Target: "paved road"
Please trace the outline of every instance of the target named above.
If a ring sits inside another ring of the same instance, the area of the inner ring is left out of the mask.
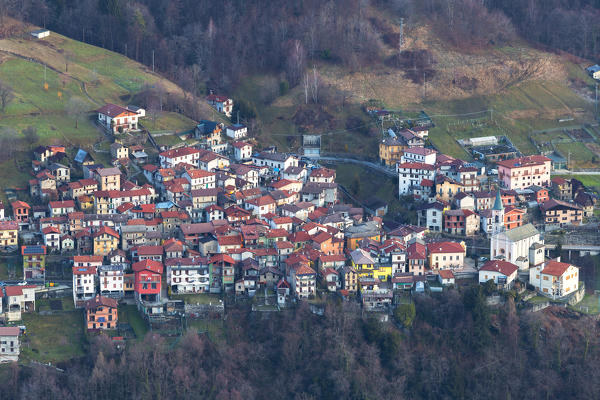
[[[554,170],[553,172],[552,170],[552,175],[600,175],[600,171],[580,171],[560,170]]]
[[[318,161],[324,161],[338,163],[349,163],[361,165],[370,168],[394,178],[398,176],[397,172],[393,169],[391,169],[379,164],[367,161],[350,158],[342,157],[322,156],[316,159]]]

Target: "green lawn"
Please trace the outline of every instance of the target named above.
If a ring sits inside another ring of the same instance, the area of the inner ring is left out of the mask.
[[[542,296],[538,295],[528,300],[527,301],[532,304],[542,304],[549,301],[549,298]]]
[[[142,125],[151,132],[158,131],[168,131],[183,132],[193,130],[197,124],[195,121],[181,114],[173,112],[160,112],[154,120],[150,115],[140,120]]]
[[[174,300],[184,300],[185,303],[192,304],[211,304],[215,305],[222,304],[222,301],[220,296],[216,294],[202,293],[196,294],[174,294],[169,297]]]
[[[84,332],[84,318],[82,309],[70,312],[58,313],[54,315],[40,315],[36,313],[23,314],[23,321],[18,324],[26,325],[26,335],[23,340],[21,351],[21,362],[25,362],[29,360],[34,360],[42,362],[58,362],[85,355],[86,340]]]
[[[134,331],[137,340],[143,339],[149,329],[147,324],[141,315],[139,311],[135,305],[121,305],[118,309],[118,314],[119,322],[127,323],[131,326]]]
[[[0,79],[13,85],[16,95],[14,100],[10,103],[5,112],[6,115],[19,115],[36,112],[63,112],[70,96],[78,96],[88,103],[91,111],[95,105],[87,99],[78,82],[65,76],[57,73],[50,69],[46,68],[46,81],[48,89],[44,89],[44,66],[21,59],[8,59],[0,69]],[[59,98],[58,92],[62,92]]]
[[[223,343],[226,339],[226,335],[225,328],[223,320],[219,319],[187,319],[187,329],[195,331],[199,333],[206,333],[210,339],[214,341],[218,341]]]
[[[597,156],[581,142],[574,142],[570,143],[559,144],[556,146],[558,151],[567,159],[569,152],[571,153],[571,167],[597,167],[600,162]]]
[[[588,314],[600,314],[600,297],[595,294],[586,294],[582,300],[582,301],[571,307],[572,309]]]

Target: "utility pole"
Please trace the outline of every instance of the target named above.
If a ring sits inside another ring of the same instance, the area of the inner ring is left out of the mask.
[[[568,152],[567,168],[568,170],[570,167],[571,151]]]
[[[152,71],[155,72],[154,54],[155,53],[153,49],[152,54]]]
[[[596,118],[598,115],[598,83],[595,83],[595,106]]]
[[[404,40],[404,18],[400,18],[400,22],[399,20],[400,25],[399,38],[398,48],[398,52],[399,54],[401,53],[405,43]]]

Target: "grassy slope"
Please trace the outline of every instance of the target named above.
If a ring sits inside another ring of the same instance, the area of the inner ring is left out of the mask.
[[[148,70],[145,66],[116,53],[67,38],[53,32],[47,39],[35,40],[26,33],[20,37],[0,40],[0,80],[11,83],[15,92],[15,98],[0,119],[0,133],[5,126],[15,130],[19,133],[28,126],[36,126],[39,136],[39,143],[25,143],[21,141],[14,160],[0,164],[0,188],[25,185],[30,176],[26,169],[16,169],[14,165],[27,165],[30,158],[28,151],[39,144],[66,144],[72,147],[82,147],[93,152],[92,144],[106,139],[93,123],[94,117],[92,111],[107,102],[126,104],[145,84],[152,85],[160,84],[169,93],[182,94],[183,90],[171,82]],[[194,125],[193,121],[179,115],[165,112],[160,115],[157,122],[166,129],[188,129]],[[90,113],[87,118],[79,121],[79,127],[75,130],[75,118],[67,113],[69,101],[74,96],[81,98],[88,105]],[[201,104],[207,116],[215,114],[207,104]],[[98,153],[95,157],[105,162],[106,155]],[[44,89],[44,73],[48,87]]]

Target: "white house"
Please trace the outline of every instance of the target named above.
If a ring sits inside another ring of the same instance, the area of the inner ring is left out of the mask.
[[[21,331],[19,327],[13,326],[15,327],[0,327],[0,363],[11,362],[17,362],[20,352],[20,344],[19,337]]]
[[[530,265],[536,265],[543,261],[543,251],[539,254],[536,250],[538,246],[535,245],[544,243],[537,229],[531,224],[527,224],[520,227],[514,228],[510,230],[493,233],[490,240],[490,259],[501,259],[509,262],[518,265],[520,269],[527,269]]]
[[[435,150],[427,148],[421,147],[414,147],[412,148],[408,148],[403,151],[403,155],[401,157],[401,163],[417,162],[432,165],[436,164],[437,153]]]
[[[246,142],[238,141],[232,143],[234,154],[234,160],[238,161],[250,159],[252,155],[252,149],[253,149],[252,145]]]
[[[112,104],[109,103],[97,110],[98,114],[98,123],[110,132],[114,134],[118,133],[122,133],[138,129],[138,121],[139,115],[135,112],[127,108]]]
[[[579,268],[571,264],[560,262],[556,260],[550,260],[550,261],[537,265],[529,270],[529,283],[533,286],[542,294],[554,299],[566,296],[577,291],[579,287]]]
[[[420,186],[423,180],[433,180],[435,176],[435,167],[431,165],[423,163],[408,162],[406,163],[401,163],[397,164],[398,179],[399,185],[399,196],[411,195],[413,187]]]
[[[454,274],[452,270],[442,270],[438,271],[438,282],[444,286],[450,285],[454,285],[455,283],[455,278]]]
[[[198,167],[201,151],[197,149],[190,147],[183,147],[181,148],[168,150],[163,152],[159,154],[159,159],[161,168],[172,168],[176,166],[181,163],[186,163]]]
[[[239,124],[234,124],[226,128],[226,135],[230,138],[237,140],[247,136],[248,130],[248,129],[245,125],[241,124],[237,123]]]
[[[50,35],[50,31],[46,29],[38,29],[40,30],[35,30],[30,33],[32,36],[38,39],[45,38],[43,37],[47,37]]]
[[[99,289],[102,296],[117,298],[122,297],[124,293],[124,266],[121,264],[112,264],[110,265],[103,265],[98,268],[99,284]]]
[[[495,284],[503,286],[503,288],[511,288],[518,275],[518,266],[507,261],[499,260],[489,260],[479,269],[479,283],[484,283],[492,279]]]
[[[94,266],[88,266],[86,267],[73,267],[73,298],[76,307],[83,306],[83,302],[92,298],[95,297],[96,293],[95,279],[97,272],[97,268]]]
[[[210,95],[206,97],[208,104],[215,108],[219,112],[224,114],[228,117],[231,117],[233,106],[233,100],[227,97],[228,96],[216,95],[211,93]]]
[[[264,166],[268,167],[273,171],[277,173],[285,170],[291,166],[297,167],[299,160],[295,157],[291,155],[281,153],[273,152],[263,152],[259,154],[252,156],[252,161],[255,165],[260,167]]]
[[[171,293],[203,293],[209,291],[210,278],[208,260],[199,256],[194,258],[173,258],[165,261],[167,273],[167,283],[171,289]]]
[[[181,176],[186,179],[187,179],[190,184],[190,190],[203,189],[210,189],[215,188],[216,180],[216,173],[198,169],[196,170],[188,170]]]

